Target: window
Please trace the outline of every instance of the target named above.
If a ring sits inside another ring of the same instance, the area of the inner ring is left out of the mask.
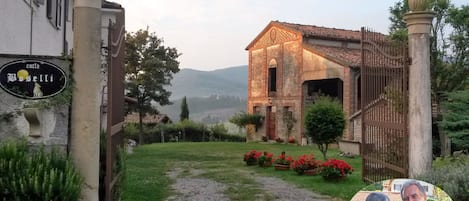
[[[276,92],[276,68],[269,68],[269,84],[268,89],[269,87],[269,92]]]
[[[53,26],[58,29],[62,26],[62,1],[64,0],[47,0],[46,11],[46,15],[47,17],[50,21]]]
[[[44,0],[34,0],[33,2],[37,5],[44,5]]]
[[[354,85],[356,86],[356,90],[354,91],[356,91],[355,100],[355,109],[356,111],[361,110],[361,77],[359,74],[355,80],[356,84]]]
[[[268,79],[268,92],[276,92],[276,88],[277,72],[277,63],[275,59],[273,59],[269,62]]]

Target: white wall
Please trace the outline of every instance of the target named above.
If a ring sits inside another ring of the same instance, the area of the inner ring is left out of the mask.
[[[71,23],[72,13],[73,0],[68,0],[69,4],[69,14],[68,19],[64,20],[65,9],[65,4],[66,0],[62,0],[62,4],[61,19],[62,23],[60,28],[56,28],[46,15],[46,5],[37,5],[30,0],[0,0],[0,45],[0,54],[42,55],[53,56],[60,56],[63,54],[64,36],[64,29],[67,33],[66,38],[68,45],[67,55],[73,46],[72,21]]]

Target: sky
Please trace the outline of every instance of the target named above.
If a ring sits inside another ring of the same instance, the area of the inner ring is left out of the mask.
[[[141,29],[147,29],[158,37],[164,40],[163,46],[175,48],[182,54],[178,59],[181,68],[188,68],[207,71],[248,64],[248,53],[244,48],[267,26],[270,21],[277,21],[344,29],[357,30],[365,26],[382,33],[387,33],[390,25],[389,16],[389,8],[393,6],[397,0],[110,0],[122,5],[126,13],[126,30],[131,33]],[[468,0],[453,0],[455,4]]]

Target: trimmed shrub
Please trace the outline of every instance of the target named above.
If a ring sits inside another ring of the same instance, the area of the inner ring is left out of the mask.
[[[322,152],[324,160],[328,159],[326,155],[328,148],[328,144],[336,142],[337,138],[342,136],[343,132],[345,128],[345,117],[344,113],[342,109],[342,105],[336,100],[326,96],[319,96],[315,103],[307,108],[305,120],[305,126],[306,134],[312,138],[313,143],[317,144],[318,148]]]
[[[0,144],[0,196],[3,200],[16,201],[32,200],[37,201],[63,200],[72,201],[78,200],[81,190],[83,180],[69,158],[57,150],[46,151],[43,147],[38,150],[30,151],[25,141],[15,142],[17,141],[9,141]]]

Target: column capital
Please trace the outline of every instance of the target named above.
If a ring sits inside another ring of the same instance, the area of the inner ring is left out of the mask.
[[[408,33],[411,34],[421,34],[430,33],[430,30],[435,13],[430,11],[413,11],[415,12],[410,12],[405,14],[404,17],[404,21],[406,22],[408,29]]]

